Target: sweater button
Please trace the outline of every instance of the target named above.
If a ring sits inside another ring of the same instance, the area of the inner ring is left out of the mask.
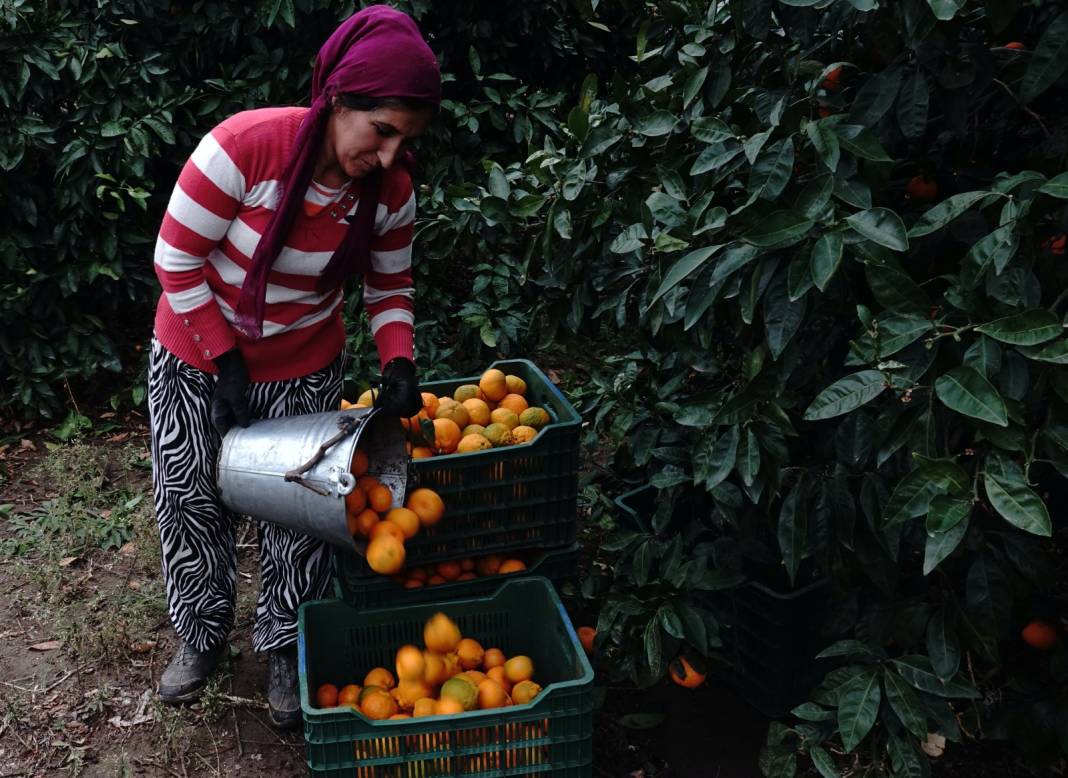
[[[330,212],[331,217],[335,219],[337,218],[338,213],[336,209],[332,209]]]
[[[202,339],[200,335],[196,334],[192,335],[192,340],[199,343]]]
[[[211,358],[212,354],[210,350],[205,350],[204,353],[205,357],[210,358]]]
[[[184,319],[183,322],[184,326],[189,327],[191,323],[189,319]]]

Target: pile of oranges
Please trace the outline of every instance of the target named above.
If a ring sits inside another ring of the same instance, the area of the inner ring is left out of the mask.
[[[434,613],[423,627],[424,650],[412,644],[402,646],[396,651],[394,672],[384,667],[375,667],[366,674],[362,684],[350,684],[340,687],[328,682],[319,686],[314,697],[319,708],[349,706],[372,720],[417,718],[438,715],[452,715],[478,709],[488,709],[528,703],[537,697],[542,688],[533,680],[534,666],[530,657],[523,655],[508,657],[498,648],[485,649],[474,639],[462,636],[458,627],[445,613]]]
[[[444,561],[437,564],[405,569],[393,577],[393,581],[409,589],[439,585],[456,581],[465,581],[483,577],[521,572],[527,569],[527,565],[520,559],[492,553],[483,557]]]
[[[374,571],[384,575],[396,575],[403,567],[406,556],[404,542],[419,533],[421,528],[436,525],[444,516],[444,503],[436,492],[427,488],[414,489],[408,496],[405,507],[393,507],[393,496],[391,490],[372,475],[368,475],[369,459],[365,452],[358,447],[351,462],[351,471],[357,478],[356,487],[346,497],[346,515],[348,530],[352,536],[369,539],[366,556],[369,565]]]
[[[409,433],[408,449],[413,458],[424,458],[455,453],[466,453],[531,442],[552,419],[543,407],[530,406],[526,398],[527,387],[523,378],[490,368],[483,373],[477,384],[465,384],[458,387],[451,396],[437,396],[429,392],[421,392],[423,407],[415,416],[400,420]],[[374,398],[373,390],[366,390],[354,405],[342,400],[342,409],[372,406]]]

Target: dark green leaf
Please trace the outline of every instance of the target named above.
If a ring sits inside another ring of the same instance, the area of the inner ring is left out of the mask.
[[[933,328],[932,322],[924,316],[908,314],[891,314],[878,320],[878,348],[877,357],[882,358],[890,356],[907,347]]]
[[[734,467],[739,440],[739,429],[738,425],[732,425],[717,438],[706,456],[703,448],[695,460],[694,476],[696,481],[702,483],[706,490],[711,490],[725,479]]]
[[[806,513],[803,497],[803,481],[798,481],[783,501],[779,516],[777,535],[784,566],[793,585],[806,549],[807,527]]]
[[[877,162],[891,162],[892,160],[876,139],[875,135],[860,125],[852,124],[837,124],[834,129],[835,133],[838,137],[841,147],[856,157]]]
[[[842,689],[839,701],[837,718],[839,731],[844,749],[848,753],[853,751],[870,731],[876,720],[881,700],[881,688],[878,676],[874,670],[865,669]]]
[[[770,285],[765,295],[763,305],[765,324],[765,335],[769,350],[775,360],[779,358],[797,331],[804,317],[806,305],[804,298],[795,301],[791,300],[788,291],[787,274],[781,271]]]
[[[651,675],[657,678],[663,672],[662,651],[660,627],[656,619],[651,619],[647,624],[644,631],[643,642],[647,666]]]
[[[736,468],[746,486],[751,486],[755,479],[760,465],[760,447],[755,434],[751,428],[747,427],[745,436],[741,438],[736,457]]]
[[[906,251],[908,247],[908,240],[904,224],[895,212],[884,208],[876,208],[848,216],[846,221],[853,229],[864,237],[878,244],[896,251]]]
[[[620,725],[627,729],[636,730],[645,730],[652,729],[658,726],[667,718],[667,714],[663,713],[640,713],[635,713],[625,714],[618,720]]]
[[[960,657],[960,648],[954,611],[945,605],[935,610],[928,624],[926,635],[926,645],[933,669],[940,679],[948,680],[954,677],[959,669]]]
[[[919,237],[933,233],[964,213],[991,193],[984,191],[972,191],[951,196],[927,211],[923,215],[908,232],[909,237]]]
[[[646,203],[655,220],[669,227],[681,226],[687,222],[687,212],[681,203],[673,197],[663,192],[654,192],[647,198]]]
[[[1047,182],[1037,190],[1039,193],[1046,194],[1061,199],[1068,199],[1068,173],[1062,173]]]
[[[831,173],[837,169],[840,158],[840,149],[838,138],[826,124],[822,121],[810,122],[805,127],[806,134],[820,158]]]
[[[1045,342],[1059,336],[1063,329],[1057,316],[1046,309],[1033,309],[987,323],[979,326],[975,329],[999,341],[1016,345],[1031,346]]]
[[[720,143],[735,136],[734,131],[723,121],[714,117],[701,117],[692,122],[690,128],[691,132],[695,138],[704,143],[709,144]]]
[[[761,247],[784,247],[795,243],[804,237],[812,227],[814,222],[791,211],[781,210],[773,213],[760,221],[759,225],[744,235],[744,239],[754,245]]]
[[[1001,273],[1015,254],[1018,246],[1018,235],[1014,224],[1007,224],[995,230],[975,243],[965,256],[962,265],[962,282],[969,288],[973,288],[979,283],[988,267],[993,266],[996,273]]]
[[[927,127],[929,98],[929,88],[921,69],[917,67],[903,82],[897,99],[896,116],[903,135],[911,139],[916,139],[922,136]]]
[[[748,184],[748,189],[751,197],[757,197],[768,200],[775,200],[782,192],[792,175],[794,160],[794,147],[792,138],[788,138],[768,148],[757,160],[751,169]]]
[[[935,383],[935,390],[938,397],[947,407],[959,413],[1004,427],[1008,425],[1007,412],[1004,402],[994,386],[980,373],[972,367],[962,365],[952,369],[938,378]]]
[[[676,116],[670,112],[661,110],[644,115],[639,119],[635,126],[635,131],[643,135],[653,137],[665,135],[671,132],[677,120]]]
[[[814,283],[821,291],[825,291],[841,263],[843,251],[843,238],[840,232],[829,232],[822,235],[814,244],[810,259],[810,270]]]
[[[926,577],[931,572],[960,545],[968,530],[969,521],[967,516],[952,528],[944,532],[928,533],[925,544],[923,572]]]
[[[1002,465],[992,456],[987,459],[987,465],[984,475],[984,485],[987,496],[995,510],[1012,525],[1030,533],[1047,537],[1052,535],[1052,526],[1049,514],[1043,501],[1028,485],[1021,471],[1015,466]]]
[[[665,275],[657,291],[649,303],[649,308],[699,268],[723,246],[721,245],[711,245],[691,252],[680,258]]]
[[[826,419],[841,415],[865,404],[881,394],[887,386],[885,376],[878,371],[867,370],[855,373],[840,379],[820,393],[805,412],[803,419],[811,421]]]
[[[849,122],[871,128],[886,114],[893,104],[897,96],[901,80],[901,68],[894,67],[871,76],[858,90],[850,110]]]
[[[933,671],[929,660],[926,656],[918,655],[907,655],[890,661],[893,667],[910,686],[921,691],[948,698],[976,699],[981,696],[974,688],[965,683],[949,681],[943,682]]]
[[[1020,86],[1020,95],[1024,102],[1030,102],[1043,93],[1060,78],[1068,67],[1068,10],[1046,25],[1042,35],[1034,51]]]
[[[919,698],[910,686],[894,671],[888,670],[883,677],[887,700],[890,706],[898,716],[904,726],[916,737],[925,738],[927,734],[927,722]]]
[[[942,495],[933,498],[930,502],[926,523],[928,533],[933,533],[945,532],[953,528],[970,515],[972,508],[972,502],[967,499],[960,499]]]
[[[964,4],[964,0],[928,0],[928,3],[937,19],[944,21],[952,20]]]
[[[836,768],[832,759],[828,753],[818,745],[813,744],[809,746],[809,754],[814,766],[822,778],[841,778],[841,774]]]

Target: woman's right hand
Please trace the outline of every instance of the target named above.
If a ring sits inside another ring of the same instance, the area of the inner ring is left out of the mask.
[[[242,427],[249,427],[249,410],[247,396],[249,377],[246,365],[239,349],[235,347],[214,360],[219,372],[211,403],[211,419],[220,436],[224,436],[235,423]]]

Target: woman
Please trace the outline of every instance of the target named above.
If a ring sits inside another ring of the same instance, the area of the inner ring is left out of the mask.
[[[414,367],[411,250],[415,205],[403,144],[423,131],[441,101],[438,62],[409,16],[380,5],[353,14],[326,41],[315,63],[310,108],[267,108],[235,114],[207,134],[182,170],[161,226],[154,263],[164,291],[157,306],[149,374],[149,402],[155,500],[169,612],[181,645],[158,683],[161,699],[173,703],[196,699],[223,650],[234,619],[236,569],[235,518],[219,502],[215,470],[222,436],[233,423],[247,427],[250,418],[321,412],[338,407],[343,373],[342,285],[351,275],[364,276],[364,299],[384,373],[379,406],[396,415],[413,415],[421,405]],[[281,728],[297,726],[300,716],[295,644],[297,608],[302,601],[323,596],[329,581],[330,553],[327,544],[276,525],[260,523],[261,586],[253,636],[253,649],[269,653],[268,699],[272,721]]]

